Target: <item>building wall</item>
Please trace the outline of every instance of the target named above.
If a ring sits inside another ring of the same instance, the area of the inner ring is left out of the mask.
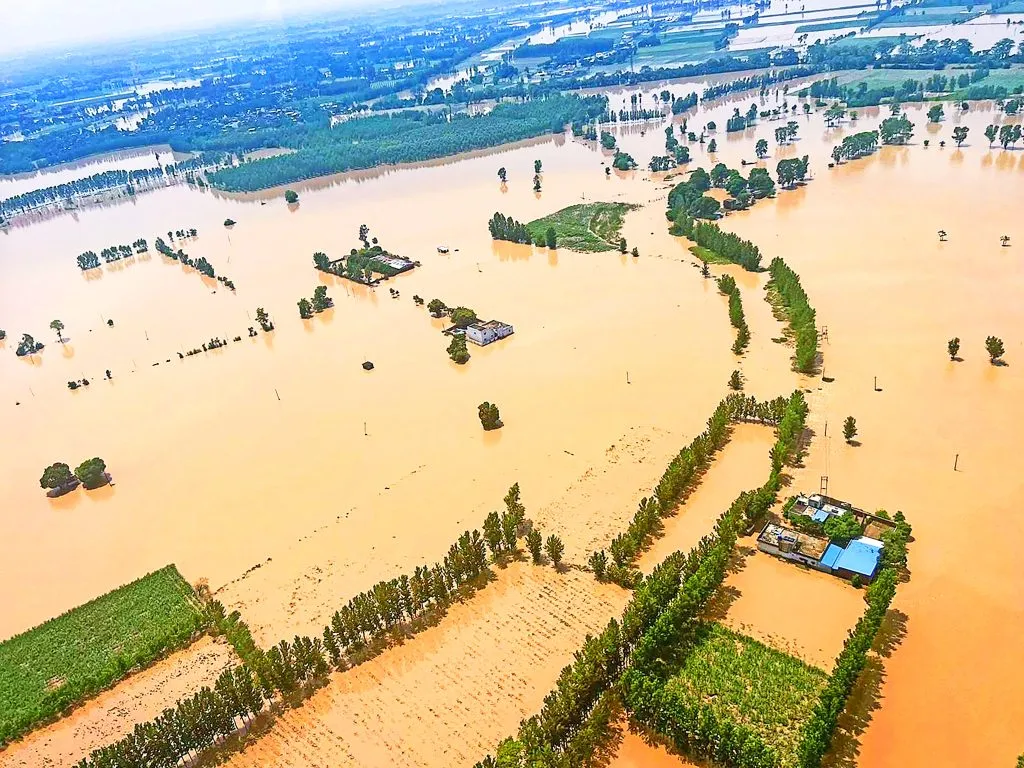
[[[758,540],[757,545],[758,549],[767,553],[789,560],[794,561],[823,572],[830,573],[832,570],[822,566],[820,562],[799,553],[781,551],[778,547]]]

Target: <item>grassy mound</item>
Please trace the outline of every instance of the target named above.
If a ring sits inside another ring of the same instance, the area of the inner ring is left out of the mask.
[[[584,252],[599,252],[617,249],[625,213],[637,206],[621,203],[591,203],[573,205],[548,216],[531,222],[526,225],[533,239],[544,236],[549,227],[553,227],[556,233],[558,246]]]
[[[180,646],[205,624],[205,618],[192,589],[173,566],[167,566],[0,644],[0,747],[37,724],[59,714],[71,704],[97,693],[124,676],[134,667],[151,662],[167,650]]]

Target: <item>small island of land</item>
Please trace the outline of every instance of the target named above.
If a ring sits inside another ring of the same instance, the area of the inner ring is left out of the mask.
[[[545,237],[548,229],[554,228],[559,246],[586,252],[600,252],[617,250],[620,239],[620,232],[625,214],[638,206],[624,203],[611,203],[598,202],[570,206],[543,218],[530,222],[526,226],[533,240]]]

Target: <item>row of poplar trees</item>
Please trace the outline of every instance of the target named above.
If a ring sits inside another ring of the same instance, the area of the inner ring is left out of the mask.
[[[750,331],[745,319],[741,296],[734,277],[728,274],[717,278],[717,284],[719,291],[728,297],[730,322],[737,330],[736,338],[732,347],[734,354],[741,355],[750,341]]]
[[[769,267],[770,276],[768,287],[776,292],[781,300],[791,329],[795,338],[795,367],[799,372],[812,373],[817,363],[818,345],[818,332],[816,326],[816,314],[801,284],[799,277],[781,258],[775,257]]]
[[[428,625],[428,620],[443,614],[453,601],[486,583],[491,560],[502,563],[518,555],[518,537],[525,536],[535,562],[539,562],[539,531],[526,519],[517,482],[504,498],[505,511],[490,513],[484,523],[484,535],[477,530],[463,532],[439,564],[418,566],[412,574],[381,582],[352,598],[345,607],[334,613],[321,638],[297,637],[290,643],[283,641],[266,651],[259,649],[237,611],[228,615],[221,603],[211,600],[206,604],[212,631],[227,637],[244,663],[222,673],[212,688],[207,686],[148,723],[137,724],[133,732],[118,742],[97,750],[77,764],[75,768],[173,768],[182,760],[195,760],[202,751],[225,740],[264,711],[270,703],[306,693],[335,669],[344,670],[398,635],[416,632]]]

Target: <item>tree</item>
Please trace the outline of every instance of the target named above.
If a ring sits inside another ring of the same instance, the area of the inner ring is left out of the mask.
[[[450,316],[454,325],[459,328],[464,328],[472,324],[477,322],[477,316],[474,310],[464,307],[458,307],[450,311]]]
[[[731,389],[735,391],[741,390],[743,386],[742,376],[739,370],[734,370],[731,375],[728,384]]]
[[[453,361],[460,365],[467,363],[470,358],[468,351],[464,334],[452,334],[452,339],[447,349],[448,354]]]
[[[43,345],[35,341],[33,337],[29,334],[24,334],[16,350],[16,355],[20,357],[33,354],[41,349]]]
[[[428,312],[435,318],[439,318],[448,313],[448,309],[444,302],[436,298],[431,300],[427,305]]]
[[[999,338],[994,336],[987,336],[985,344],[986,350],[990,357],[990,361],[993,365],[997,364],[1005,352],[1003,341]]]
[[[41,488],[54,490],[66,487],[74,481],[75,477],[66,463],[57,462],[47,467],[44,471],[40,479],[40,484]]]
[[[762,138],[757,141],[755,145],[755,153],[758,158],[762,159],[766,157],[768,153],[768,142]]]
[[[258,307],[256,311],[256,319],[264,331],[268,332],[273,330],[274,326],[270,319],[268,314],[264,308]]]
[[[948,236],[945,230],[939,230],[938,233],[937,232],[940,242],[944,242],[947,240],[947,236]]]
[[[619,243],[619,249],[620,253],[625,254],[627,251],[627,243],[625,238],[620,238]]]
[[[857,429],[855,417],[849,416],[845,420],[843,426],[843,431],[844,437],[847,443],[851,443],[857,434]]]
[[[51,322],[49,327],[55,331],[57,335],[58,342],[62,343],[63,341],[62,332],[65,326],[59,319],[56,319]]]
[[[97,457],[85,461],[76,468],[74,472],[75,476],[79,479],[85,488],[90,489],[97,488],[103,485],[108,481],[105,473],[106,467],[105,462],[101,459]]]
[[[548,227],[545,236],[546,242],[546,246],[550,249],[557,249],[557,238],[555,230],[553,227]]]
[[[1002,247],[1008,247],[1011,239],[1008,235],[1002,235],[1000,238],[1000,242]]]
[[[956,361],[960,347],[960,341],[959,337],[954,337],[947,342],[947,348],[950,359]]]
[[[824,523],[824,530],[826,535],[831,539],[848,540],[856,538],[862,535],[863,530],[852,512],[846,511],[839,515],[831,515]]]
[[[706,124],[706,128],[708,132],[714,132],[717,128],[715,121],[710,121]]]
[[[478,416],[485,431],[489,431],[497,429],[503,426],[500,416],[498,407],[494,404],[485,401],[478,406]]]
[[[540,174],[542,171],[542,161],[538,159],[534,161],[534,166],[535,174]]]
[[[984,133],[985,136],[988,140],[991,148],[993,142],[995,141],[998,134],[998,127],[995,125],[989,125],[985,128]]]
[[[542,536],[538,530],[531,528],[526,537],[526,541],[527,547],[530,552],[533,563],[538,565],[541,561],[543,542]]]
[[[956,143],[959,149],[966,139],[969,131],[969,128],[965,126],[958,126],[953,129],[952,135],[953,139]]]
[[[313,254],[313,261],[316,269],[326,272],[330,270],[330,262],[328,256],[322,252],[317,252]]]
[[[603,581],[605,577],[607,565],[607,557],[604,550],[593,552],[588,562],[596,577],[599,581]]]
[[[913,124],[904,116],[898,114],[883,120],[880,125],[879,132],[881,139],[884,144],[907,144],[913,133]]]
[[[319,285],[314,290],[312,302],[312,307],[314,312],[318,313],[322,312],[331,307],[333,303],[327,294],[327,287],[324,285]]]
[[[708,152],[712,154],[717,153],[717,143],[715,139],[711,139],[708,145]]]
[[[231,227],[235,225],[237,223],[232,219],[230,218],[226,218],[224,222],[224,226],[227,227]]]
[[[927,115],[929,122],[936,123],[940,122],[944,116],[944,111],[941,104],[935,104],[929,108]]]
[[[497,175],[500,181],[503,184],[507,182],[507,172],[505,166],[498,169]]]
[[[312,305],[308,299],[303,298],[298,301],[298,307],[300,318],[305,319],[310,319],[313,315]]]
[[[298,194],[292,190],[286,190],[284,194],[285,199],[287,204],[294,204],[298,202],[299,198]]]
[[[533,191],[539,193],[541,190],[541,179],[538,173],[534,175],[533,182]]]
[[[545,551],[548,556],[556,568],[560,565],[564,550],[564,546],[560,538],[552,534],[547,539],[545,543]]]

